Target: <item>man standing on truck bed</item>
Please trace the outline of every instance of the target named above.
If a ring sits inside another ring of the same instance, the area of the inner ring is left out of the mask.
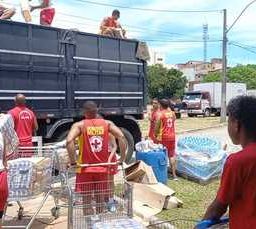
[[[119,17],[120,19],[120,14],[119,10],[114,10],[111,17],[108,17],[104,18],[100,26],[100,34],[103,35],[118,38],[126,38],[125,35],[126,31],[123,29],[118,21]]]
[[[19,146],[24,147],[32,147],[33,145],[32,141],[32,137],[34,133],[38,129],[38,125],[36,117],[33,111],[26,107],[26,99],[24,95],[22,94],[18,94],[15,98],[15,107],[11,110],[8,113],[12,116],[14,123],[14,128],[16,132],[19,139]]]
[[[48,26],[52,26],[51,25],[55,15],[55,8],[52,7],[52,1],[50,0],[39,0],[40,4],[40,5],[35,6],[31,6],[31,12],[37,9],[41,9],[40,16],[40,25]]]
[[[160,100],[160,110],[159,114],[157,118],[155,130],[156,141],[161,144],[167,148],[169,160],[173,177],[174,180],[178,180],[176,174],[176,168],[175,147],[175,122],[176,118],[175,114],[169,107],[169,102],[167,99],[164,99]]]
[[[6,4],[1,0],[0,1],[0,20],[6,20],[11,19],[11,18],[15,13],[15,8]]]
[[[109,151],[109,134],[112,134],[118,141],[121,154],[120,162],[125,161],[126,141],[122,131],[111,122],[103,119],[98,114],[97,105],[91,101],[87,101],[83,107],[84,109],[85,119],[74,124],[73,125],[67,137],[67,149],[69,156],[71,166],[86,164],[100,164],[109,162],[109,158],[113,156]],[[93,195],[96,199],[96,203],[100,204],[104,203],[107,193],[112,191],[108,180],[109,174],[109,166],[92,166],[90,167],[79,168],[76,177],[76,191],[83,194],[83,200],[85,207],[92,202]],[[79,156],[77,161],[76,159],[76,152],[75,141],[79,136]],[[84,209],[84,214],[86,215],[90,214],[92,209]]]

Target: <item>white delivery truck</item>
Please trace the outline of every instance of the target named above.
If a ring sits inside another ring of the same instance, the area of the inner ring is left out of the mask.
[[[189,117],[193,117],[199,115],[209,116],[214,113],[216,116],[220,115],[221,109],[221,98],[222,86],[220,82],[213,82],[211,83],[200,83],[194,85],[193,91],[187,92],[184,97],[183,102],[186,106],[187,112]],[[226,100],[227,104],[233,98],[240,95],[246,95],[246,84],[242,83],[227,83],[227,87]]]

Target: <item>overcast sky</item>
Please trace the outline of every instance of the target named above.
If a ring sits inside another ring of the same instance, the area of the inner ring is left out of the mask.
[[[103,17],[110,15],[115,6],[110,6],[97,4],[93,4],[94,2],[99,3],[149,9],[180,10],[216,10],[215,12],[199,13],[156,12],[150,11],[143,11],[120,8],[121,14],[120,22],[128,32],[128,37],[143,40],[148,42],[150,48],[165,54],[167,58],[166,63],[173,64],[185,62],[189,60],[203,60],[202,26],[207,23],[209,31],[208,54],[208,59],[215,57],[221,57],[222,53],[222,36],[223,16],[222,9],[226,8],[228,16],[228,27],[235,19],[243,9],[250,1],[244,0],[228,0],[224,1],[220,0],[90,0],[86,1],[82,0],[55,0],[54,3],[57,13],[54,21],[53,26],[65,28],[77,28],[82,31],[94,33],[98,33],[99,24]],[[228,49],[228,64],[231,65],[239,64],[256,63],[256,15],[256,3],[248,8],[227,36],[230,42]],[[38,18],[39,12],[33,12],[33,23],[38,23]],[[22,21],[19,9],[17,13],[13,19],[14,20]],[[6,2],[10,2],[14,4],[19,8],[18,0],[3,0]],[[36,4],[38,0],[33,0],[31,4]],[[242,47],[233,46],[237,45]]]

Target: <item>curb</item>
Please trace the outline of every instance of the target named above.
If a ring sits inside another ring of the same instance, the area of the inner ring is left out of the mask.
[[[177,135],[179,135],[183,134],[196,132],[204,130],[218,128],[227,126],[227,123],[223,123],[225,124],[220,124],[208,127],[201,128],[197,129],[194,129],[182,131],[176,132]]]

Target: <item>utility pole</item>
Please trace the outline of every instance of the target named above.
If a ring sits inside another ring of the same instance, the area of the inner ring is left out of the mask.
[[[256,0],[252,0],[254,1],[249,2],[245,7],[234,21],[228,29],[227,26],[227,11],[225,8],[223,11],[223,58],[222,56],[223,68],[222,86],[222,90],[221,109],[221,122],[226,122],[226,118],[227,112],[226,108],[227,104],[226,104],[227,84],[227,43],[228,41],[227,36],[228,32],[232,29],[241,17],[245,12],[252,4],[256,3]]]
[[[208,62],[207,61],[207,43],[209,38],[208,31],[208,24],[206,23],[207,24],[203,24],[203,35],[204,49],[204,63]]]
[[[227,41],[228,43],[227,36],[227,11],[225,8],[223,11],[223,35],[222,54],[222,83],[221,102],[221,117],[220,121],[221,123],[226,122],[227,110],[226,98],[227,90]]]

